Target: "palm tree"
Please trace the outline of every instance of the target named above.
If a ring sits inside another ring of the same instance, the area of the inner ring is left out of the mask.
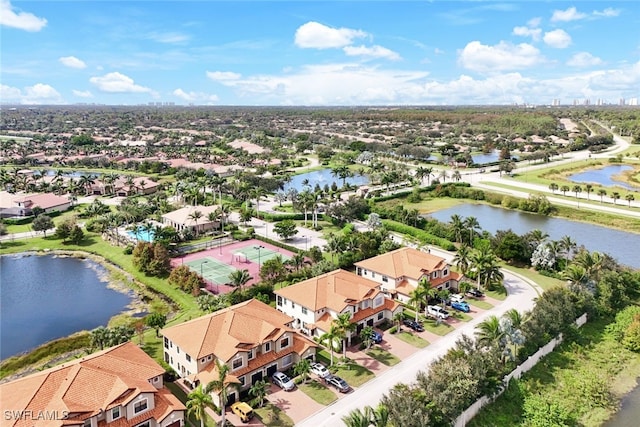
[[[251,386],[249,390],[249,394],[255,398],[258,404],[258,407],[262,407],[264,403],[264,400],[268,392],[268,383],[264,380],[258,380]]]
[[[393,317],[394,324],[395,322],[396,324],[396,331],[397,333],[401,332],[401,327],[404,320],[404,315],[403,311],[398,311],[400,312],[395,313]]]
[[[472,245],[473,243],[473,237],[476,229],[480,229],[480,225],[476,217],[470,216],[465,219],[464,224],[469,231],[470,235],[470,239],[469,244]]]
[[[617,203],[617,200],[621,197],[619,192],[613,192],[611,197],[612,197],[614,201],[614,205],[618,204]]]
[[[346,348],[351,345],[351,333],[357,328],[356,324],[351,322],[351,318],[352,316],[351,312],[348,312],[340,314],[334,319],[332,323],[336,325],[343,339],[347,340],[346,346],[343,342],[343,358],[346,358]]]
[[[585,186],[585,190],[587,194],[587,199],[590,200],[590,194],[593,190],[593,185],[591,184],[586,184]]]
[[[492,315],[476,326],[476,330],[477,343],[485,347],[489,347],[495,344],[499,344],[504,337],[504,332],[502,329],[499,318],[494,315]]]
[[[203,391],[201,383],[197,388],[190,392],[187,397],[186,407],[187,409],[187,414],[192,415],[198,420],[200,421],[200,426],[204,427],[205,417],[206,419],[206,407],[213,407],[213,401],[210,393]]]
[[[217,379],[213,380],[207,384],[204,390],[207,393],[216,393],[218,396],[219,406],[221,410],[221,425],[225,427],[226,412],[225,410],[228,399],[228,386],[232,383],[229,373],[229,366],[217,359],[216,358],[215,362],[218,375]]]
[[[603,203],[603,197],[607,195],[607,191],[604,189],[599,189],[598,191],[598,195],[599,195],[601,199],[601,203]]]
[[[558,242],[560,247],[563,251],[565,253],[567,260],[568,258],[571,253],[577,246],[576,242],[568,235],[564,235]]]
[[[239,290],[240,294],[242,292],[242,288],[247,282],[251,280],[252,276],[246,268],[242,270],[235,270],[229,274],[229,279],[233,287]]]
[[[549,189],[553,192],[551,193],[555,193],[556,189],[557,191],[559,187],[556,183],[552,183],[550,184],[549,185]]]
[[[443,170],[440,171],[438,175],[438,178],[441,178],[443,183],[447,181],[446,180],[448,176],[447,171],[443,169]]]
[[[299,362],[295,364],[294,369],[294,374],[302,377],[302,381],[306,384],[308,376],[311,370],[311,362],[310,360],[306,358],[302,358]]]
[[[373,416],[371,421],[375,427],[387,427],[389,422],[389,411],[387,407],[383,403],[379,403],[377,407],[371,412]]]
[[[455,214],[451,216],[450,225],[451,223],[451,230],[453,231],[455,238],[456,242],[462,243],[462,232],[464,231],[465,227],[463,220],[459,215]]]
[[[570,187],[567,185],[563,185],[560,187],[560,191],[564,194],[562,195],[566,196],[566,192],[570,190]]]
[[[363,410],[357,409],[352,410],[345,416],[341,418],[344,423],[346,427],[370,427],[372,422],[373,415],[372,412],[372,408],[369,406],[365,406]]]
[[[330,233],[327,240],[327,244],[325,246],[325,250],[331,253],[332,257],[332,262],[335,262],[335,255],[343,250],[345,245],[342,236]]]
[[[427,296],[427,289],[419,286],[414,290],[410,292],[410,298],[407,302],[415,308],[415,321],[418,322],[418,318],[419,312]]]
[[[631,202],[635,200],[635,198],[633,194],[629,193],[625,196],[625,198],[628,202],[630,208],[631,206]]]
[[[433,168],[429,167],[423,167],[421,166],[417,168],[415,173],[417,178],[419,178],[422,182],[426,176],[427,179],[427,185],[429,185],[430,177],[433,171]]]
[[[459,182],[462,178],[460,171],[456,170],[452,173],[451,178],[453,179],[457,182]]]
[[[550,236],[546,233],[539,229],[534,229],[528,233],[529,238],[532,243],[534,247],[536,247],[547,239]]]
[[[572,191],[576,194],[576,198],[578,198],[579,193],[583,192],[582,191],[582,187],[579,185],[574,185]]]
[[[329,348],[330,352],[330,366],[333,365],[334,353],[334,349],[339,346],[343,336],[341,332],[338,327],[334,324],[332,324],[327,332],[320,336],[319,340],[320,344],[324,345]]]
[[[454,264],[459,268],[463,276],[465,276],[469,269],[471,265],[471,256],[472,252],[470,247],[466,244],[462,244],[458,249],[453,259]]]
[[[195,225],[194,229],[195,229],[196,236],[197,236],[199,232],[198,227],[198,221],[203,217],[203,213],[198,210],[194,211],[188,215],[188,218],[194,221]]]

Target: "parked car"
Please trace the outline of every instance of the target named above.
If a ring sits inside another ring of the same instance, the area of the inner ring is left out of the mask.
[[[375,330],[372,330],[370,337],[372,341],[373,342],[377,344],[381,343],[382,339],[382,334],[379,332]]]
[[[242,422],[246,423],[250,421],[253,417],[254,413],[253,412],[253,408],[244,402],[236,402],[231,405],[232,412],[240,418]]]
[[[464,296],[461,294],[452,294],[451,296],[450,294],[450,299],[451,303],[456,302],[464,302]]]
[[[405,319],[403,322],[404,325],[417,332],[423,332],[424,330],[423,326],[418,322],[414,320],[409,319]]]
[[[442,307],[434,305],[430,305],[428,306],[427,307],[427,313],[435,317],[442,319],[447,319],[449,316],[449,312],[442,308]]]
[[[281,372],[275,372],[272,377],[273,383],[281,388],[286,391],[290,391],[294,389],[295,385],[294,381],[290,379],[287,375]]]
[[[467,313],[470,312],[470,308],[469,304],[463,301],[461,302],[457,302],[453,301],[451,305],[453,309]]]
[[[347,393],[351,388],[346,381],[339,377],[337,376],[331,375],[324,379],[328,384],[336,388],[339,392],[343,393]]]
[[[330,372],[325,366],[318,362],[316,362],[311,364],[311,372],[315,374],[319,377],[321,378],[325,378],[332,374],[330,374]]]
[[[472,288],[466,292],[468,293],[468,294],[477,298],[480,298],[484,296],[483,292],[477,288]]]

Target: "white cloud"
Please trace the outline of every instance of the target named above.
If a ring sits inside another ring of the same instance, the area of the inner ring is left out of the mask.
[[[543,39],[546,44],[554,48],[566,48],[571,44],[572,40],[570,35],[561,29],[557,29],[549,32],[546,32]]]
[[[146,38],[160,43],[172,44],[176,44],[183,43],[189,40],[191,36],[176,32],[153,32],[148,34],[147,34]]]
[[[434,49],[434,54],[440,55],[438,54],[444,54],[445,52],[444,50],[437,48]]]
[[[580,12],[578,12],[576,7],[571,7],[565,10],[555,10],[552,15],[551,20],[553,22],[566,22],[583,19],[587,17],[587,14]]]
[[[541,40],[540,39],[542,31],[540,28],[533,28],[525,26],[514,27],[512,34],[525,37],[531,37],[535,41]]]
[[[216,81],[224,82],[228,81],[237,80],[241,78],[241,74],[230,72],[214,71],[216,72],[207,71],[206,74],[209,79]]]
[[[149,88],[135,84],[133,79],[125,75],[118,72],[113,72],[97,77],[92,77],[88,80],[97,87],[101,92],[116,93],[153,93],[153,91]]]
[[[540,17],[536,17],[531,19],[527,22],[527,26],[531,28],[535,28],[540,26],[542,20]]]
[[[209,104],[217,102],[219,99],[217,95],[213,95],[201,92],[197,92],[189,91],[191,92],[186,92],[180,88],[173,91],[173,95],[174,95],[188,102],[193,103],[203,102]]]
[[[0,97],[4,103],[31,104],[29,105],[48,104],[61,104],[65,103],[59,92],[57,92],[51,85],[40,83],[34,84],[36,85],[26,87],[22,90],[18,88],[12,87],[5,85],[0,85]]]
[[[621,10],[612,8],[607,8],[601,11],[593,11],[593,15],[595,16],[602,17],[615,17],[619,16]]]
[[[0,25],[32,32],[37,32],[46,26],[48,20],[38,17],[31,13],[18,11],[15,11],[9,0],[0,0]]]
[[[317,22],[310,21],[304,24],[297,29],[295,35],[295,45],[302,48],[315,48],[319,49],[336,48],[347,46],[352,44],[354,39],[364,38],[369,35],[365,32],[360,30],[356,30],[345,28],[334,28],[326,26]]]
[[[580,52],[575,54],[567,61],[567,65],[573,67],[586,67],[600,65],[604,62],[599,58],[594,56],[588,52]]]
[[[92,98],[93,96],[93,95],[89,90],[83,91],[75,90],[75,89],[71,91],[75,96],[83,98]]]
[[[82,69],[86,68],[86,63],[83,61],[73,56],[68,56],[66,57],[61,57],[59,58],[59,62],[68,67],[78,69]]]
[[[498,72],[528,68],[543,62],[544,58],[536,47],[529,44],[524,43],[516,45],[502,41],[498,44],[493,46],[484,45],[478,41],[472,41],[466,45],[464,49],[460,51],[458,60],[460,65],[467,69],[479,72]]]
[[[401,58],[399,54],[391,50],[378,45],[367,47],[363,45],[358,46],[345,46],[343,50],[347,56],[362,56],[376,58],[383,58],[391,60],[400,60]]]

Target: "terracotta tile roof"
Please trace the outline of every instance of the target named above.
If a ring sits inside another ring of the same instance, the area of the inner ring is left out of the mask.
[[[36,194],[29,195],[15,201],[22,203],[31,202],[30,209],[37,206],[43,209],[47,209],[51,208],[65,205],[70,203],[69,199],[66,197],[56,195],[52,193],[42,193]]]
[[[156,420],[159,423],[168,416],[177,411],[183,411],[187,409],[171,392],[164,388],[157,391],[155,398],[155,407],[151,410],[145,412],[128,420],[125,416],[107,424],[105,420],[98,422],[98,427],[126,427],[135,426],[143,422],[152,418]]]
[[[355,263],[355,266],[393,278],[408,277],[417,280],[426,272],[443,269],[447,264],[446,260],[440,257],[408,247],[404,247],[399,249],[371,258]]]
[[[130,399],[141,392],[158,392],[148,381],[164,373],[164,369],[148,356],[135,344],[129,342],[74,361],[68,364],[55,367],[18,380],[0,385],[3,409],[21,411],[50,411],[79,413],[81,419],[96,413],[102,408],[106,408],[126,396]],[[24,418],[19,420],[2,420],[1,426],[58,426],[77,423],[77,418],[73,420],[32,420]]]
[[[314,342],[299,335],[295,334],[293,337],[293,344],[279,352],[272,351],[265,353],[259,355],[250,361],[247,366],[233,372],[233,375],[237,376],[241,376],[254,371],[288,355],[294,353],[301,355],[312,347],[318,347]]]
[[[380,292],[378,283],[341,269],[333,271],[275,291],[275,293],[313,311],[325,308],[338,312],[343,311],[345,307],[355,304],[367,299],[375,298]]]
[[[292,318],[257,300],[253,299],[199,318],[163,330],[160,332],[192,357],[199,358],[212,354],[222,361],[227,362],[240,350],[245,350],[258,344],[277,339],[288,331],[294,331],[289,326]]]
[[[384,302],[381,306],[374,308],[368,308],[360,310],[353,315],[351,321],[352,323],[356,323],[371,316],[386,310],[393,312],[395,312],[397,308],[401,306],[398,302],[385,298]]]
[[[326,332],[330,329],[331,325],[333,322],[334,318],[327,312],[322,315],[315,323],[316,327],[321,330]]]

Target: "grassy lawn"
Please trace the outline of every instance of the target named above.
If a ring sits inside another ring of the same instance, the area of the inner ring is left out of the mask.
[[[400,359],[396,357],[396,356],[385,350],[377,347],[373,347],[365,351],[366,354],[376,360],[385,365],[389,366],[393,366],[399,363]]]
[[[403,331],[394,335],[401,340],[417,348],[424,348],[429,345],[429,342],[421,337],[409,332],[403,330]]]
[[[310,397],[317,402],[325,406],[338,399],[334,392],[330,390],[325,386],[316,380],[311,381],[303,384],[299,384],[299,388]]]
[[[410,203],[404,198],[393,199],[377,203],[384,207],[393,207],[398,205],[402,205],[407,209],[416,209],[421,213],[429,213],[457,206],[461,204],[468,203],[468,201],[457,199],[443,197],[441,198],[425,198],[418,203]]]
[[[71,209],[67,210],[58,216],[52,218],[54,223],[56,226],[62,222],[70,217],[74,216],[78,216],[84,209],[89,204],[80,204]],[[30,222],[25,224],[12,225],[10,224],[6,225],[7,230],[7,234],[12,234],[32,231],[31,224]],[[38,235],[42,236],[42,232],[39,232]]]
[[[256,416],[265,426],[274,427],[293,427],[295,424],[291,418],[285,414],[286,413],[276,406],[270,403],[269,403],[262,407],[263,408],[253,409]]]
[[[164,384],[182,403],[186,404],[187,400],[188,400],[187,395],[184,390],[175,383],[165,382]],[[206,413],[205,426],[214,427],[217,425],[215,421]],[[196,419],[193,415],[187,416],[187,418],[191,425],[200,427],[200,421]]]
[[[526,268],[522,268],[509,266],[505,269],[510,270],[516,273],[523,276],[539,285],[545,291],[554,287],[558,286],[562,286],[566,283],[562,280],[547,276],[542,275],[532,269]]]
[[[451,317],[464,322],[468,322],[468,321],[472,320],[472,317],[466,313],[458,311],[454,309],[448,309],[450,316]]]
[[[493,305],[485,301],[480,299],[476,299],[472,297],[466,297],[466,301],[467,301],[469,305],[485,310],[493,308]]]
[[[343,379],[352,387],[358,387],[370,380],[374,378],[374,374],[370,370],[353,362],[335,364],[330,370]]]
[[[485,295],[486,295],[494,299],[502,301],[506,299],[507,295],[506,290],[504,287],[500,287],[493,290],[484,290]]]

